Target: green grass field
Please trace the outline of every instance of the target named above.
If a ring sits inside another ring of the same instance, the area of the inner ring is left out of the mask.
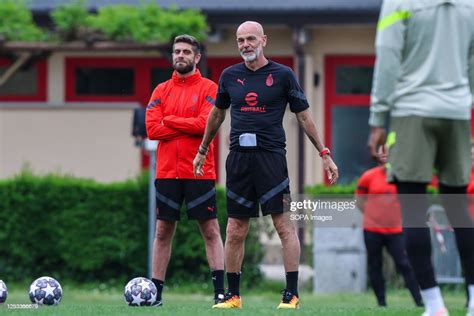
[[[243,292],[243,310],[211,310],[211,298],[203,294],[193,294],[188,292],[180,295],[176,289],[164,294],[164,306],[159,308],[153,307],[129,307],[124,303],[122,292],[118,289],[107,290],[99,289],[82,289],[63,287],[64,298],[58,307],[42,307],[38,309],[10,309],[7,304],[29,304],[26,287],[16,286],[9,290],[8,301],[0,307],[0,315],[98,315],[170,315],[174,316],[189,315],[195,316],[204,315],[287,315],[296,311],[283,311],[275,309],[280,297],[278,291],[271,292],[267,291],[263,293],[259,291]],[[383,309],[375,307],[375,300],[371,292],[360,294],[316,295],[309,293],[301,293],[301,308],[296,312],[301,315],[421,315],[423,309],[414,307],[407,291],[398,290],[389,292],[387,296],[389,307]],[[464,292],[445,292],[445,300],[452,316],[465,315],[464,303],[465,301]]]

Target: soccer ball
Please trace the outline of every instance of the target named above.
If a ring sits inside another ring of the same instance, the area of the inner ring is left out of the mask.
[[[53,278],[46,276],[44,276],[39,278],[32,282],[29,289],[29,296],[32,303],[42,305],[58,305],[62,298],[62,290],[61,286],[58,281]]]
[[[148,306],[152,305],[156,302],[157,294],[157,289],[153,282],[145,278],[141,277],[137,277],[128,282],[126,286],[125,285],[124,296],[125,302],[130,306]]]
[[[7,298],[8,292],[6,285],[1,279],[0,282],[0,304],[5,302]]]

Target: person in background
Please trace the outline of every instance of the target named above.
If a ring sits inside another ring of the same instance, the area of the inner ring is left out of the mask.
[[[467,190],[469,205],[469,209],[471,217],[474,219],[474,140],[471,140],[471,170],[470,181],[468,185]]]
[[[370,282],[379,306],[383,307],[387,306],[386,300],[385,281],[383,275],[383,249],[385,248],[391,256],[394,261],[397,271],[401,273],[404,279],[406,287],[408,288],[416,306],[423,306],[420,290],[406,252],[402,226],[400,208],[396,194],[396,186],[387,182],[386,177],[386,165],[380,165],[364,172],[358,180],[356,191],[357,204],[359,208],[363,213],[363,232],[367,255],[369,278]]]
[[[445,316],[449,314],[436,279],[431,256],[431,242],[430,231],[426,223],[426,214],[429,204],[426,194],[426,188],[432,177],[433,167],[438,170],[440,196],[447,216],[454,231],[467,285],[470,293],[467,315],[474,316],[474,225],[468,213],[466,190],[469,181],[472,93],[474,89],[474,0],[384,0],[377,27],[376,44],[376,61],[371,99],[369,147],[372,156],[382,162],[387,159],[391,166],[387,175],[389,181],[396,184],[402,211],[407,252],[419,284],[426,309],[424,315],[431,316]],[[390,113],[390,133],[385,140],[386,116]],[[386,142],[390,145],[387,154]]]

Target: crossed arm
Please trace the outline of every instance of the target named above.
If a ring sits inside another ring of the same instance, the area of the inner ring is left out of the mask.
[[[164,118],[161,108],[162,107],[157,106],[147,109],[146,114],[146,127],[148,138],[151,140],[168,141],[182,136],[185,134],[181,131],[165,126],[163,122]]]
[[[208,117],[212,107],[208,104],[202,104],[200,112],[197,117],[190,117],[188,118],[171,115],[167,116],[163,118],[163,125],[167,127],[189,135],[198,136],[202,137],[205,131],[206,123]]]
[[[168,141],[185,135],[198,136],[202,136],[204,133],[207,117],[212,107],[201,104],[200,114],[196,117],[181,117],[174,115],[170,115],[164,116],[163,111],[158,100],[156,106],[148,106],[146,114],[146,124],[148,137],[152,140]]]

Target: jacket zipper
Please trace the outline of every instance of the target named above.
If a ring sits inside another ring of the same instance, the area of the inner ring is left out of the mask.
[[[185,92],[185,88],[184,86],[181,92],[180,99],[181,100],[179,100],[177,112],[178,116],[181,115],[183,115],[183,100]],[[176,161],[176,179],[179,179],[179,174],[178,170],[179,170],[178,166],[179,162],[179,139],[177,139],[176,144],[176,156],[177,160]]]
[[[176,142],[176,164],[175,162],[176,168],[176,179],[179,179],[178,171],[179,157],[179,147],[178,142],[179,144],[179,139],[177,139]]]

